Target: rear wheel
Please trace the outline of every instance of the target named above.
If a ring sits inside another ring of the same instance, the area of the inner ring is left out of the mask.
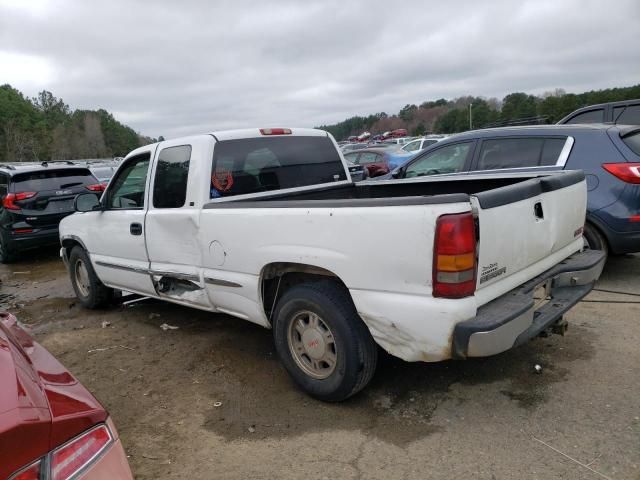
[[[0,233],[0,263],[6,264],[11,263],[16,260],[16,253],[9,247],[8,242],[6,238],[4,233]]]
[[[87,253],[82,247],[77,246],[73,248],[69,257],[69,271],[73,288],[78,299],[83,306],[90,309],[95,309],[108,306],[113,300],[114,293],[113,289],[105,286],[99,279],[94,271]]]
[[[589,223],[586,223],[584,229],[583,235],[584,245],[585,249],[601,250],[608,254],[608,246],[606,240],[596,227]]]
[[[325,401],[341,401],[357,393],[367,385],[375,371],[377,360],[377,347],[366,326],[359,317],[348,293],[343,287],[329,281],[297,285],[287,291],[278,302],[274,315],[274,337],[276,349],[281,360],[294,381],[306,392],[312,396]]]

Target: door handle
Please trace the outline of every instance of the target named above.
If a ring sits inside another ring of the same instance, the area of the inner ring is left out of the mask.
[[[130,226],[130,232],[133,236],[134,235],[138,236],[142,234],[142,225],[139,223],[131,223]]]

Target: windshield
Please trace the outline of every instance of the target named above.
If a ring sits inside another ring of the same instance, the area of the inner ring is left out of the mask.
[[[106,182],[110,180],[114,173],[117,167],[104,166],[99,167],[90,167],[91,173],[101,182]]]

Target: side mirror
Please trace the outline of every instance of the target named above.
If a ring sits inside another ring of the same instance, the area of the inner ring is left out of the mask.
[[[397,169],[392,172],[392,178],[396,179],[401,178],[402,178],[403,169]]]
[[[74,202],[74,207],[75,211],[80,212],[86,212],[98,210],[103,210],[100,204],[100,200],[98,195],[94,193],[83,193],[76,196]]]

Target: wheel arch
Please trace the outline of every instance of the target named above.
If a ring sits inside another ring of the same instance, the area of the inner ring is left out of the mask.
[[[65,249],[67,257],[68,258],[72,250],[75,246],[79,246],[84,249],[88,253],[89,253],[87,248],[83,241],[78,237],[73,235],[69,235],[61,238],[61,246]]]
[[[610,238],[610,231],[605,225],[603,221],[591,214],[587,213],[585,221],[585,227],[588,223],[597,233],[599,233],[604,240],[609,251],[612,251],[611,247],[613,243]]]
[[[329,280],[334,282],[344,289],[351,299],[353,301],[346,285],[342,279],[336,274],[330,270],[317,266],[308,264],[291,262],[273,262],[264,266],[261,270],[259,284],[262,307],[269,324],[271,324],[271,317],[278,299],[281,298],[282,294],[292,287],[304,283],[322,280]]]

